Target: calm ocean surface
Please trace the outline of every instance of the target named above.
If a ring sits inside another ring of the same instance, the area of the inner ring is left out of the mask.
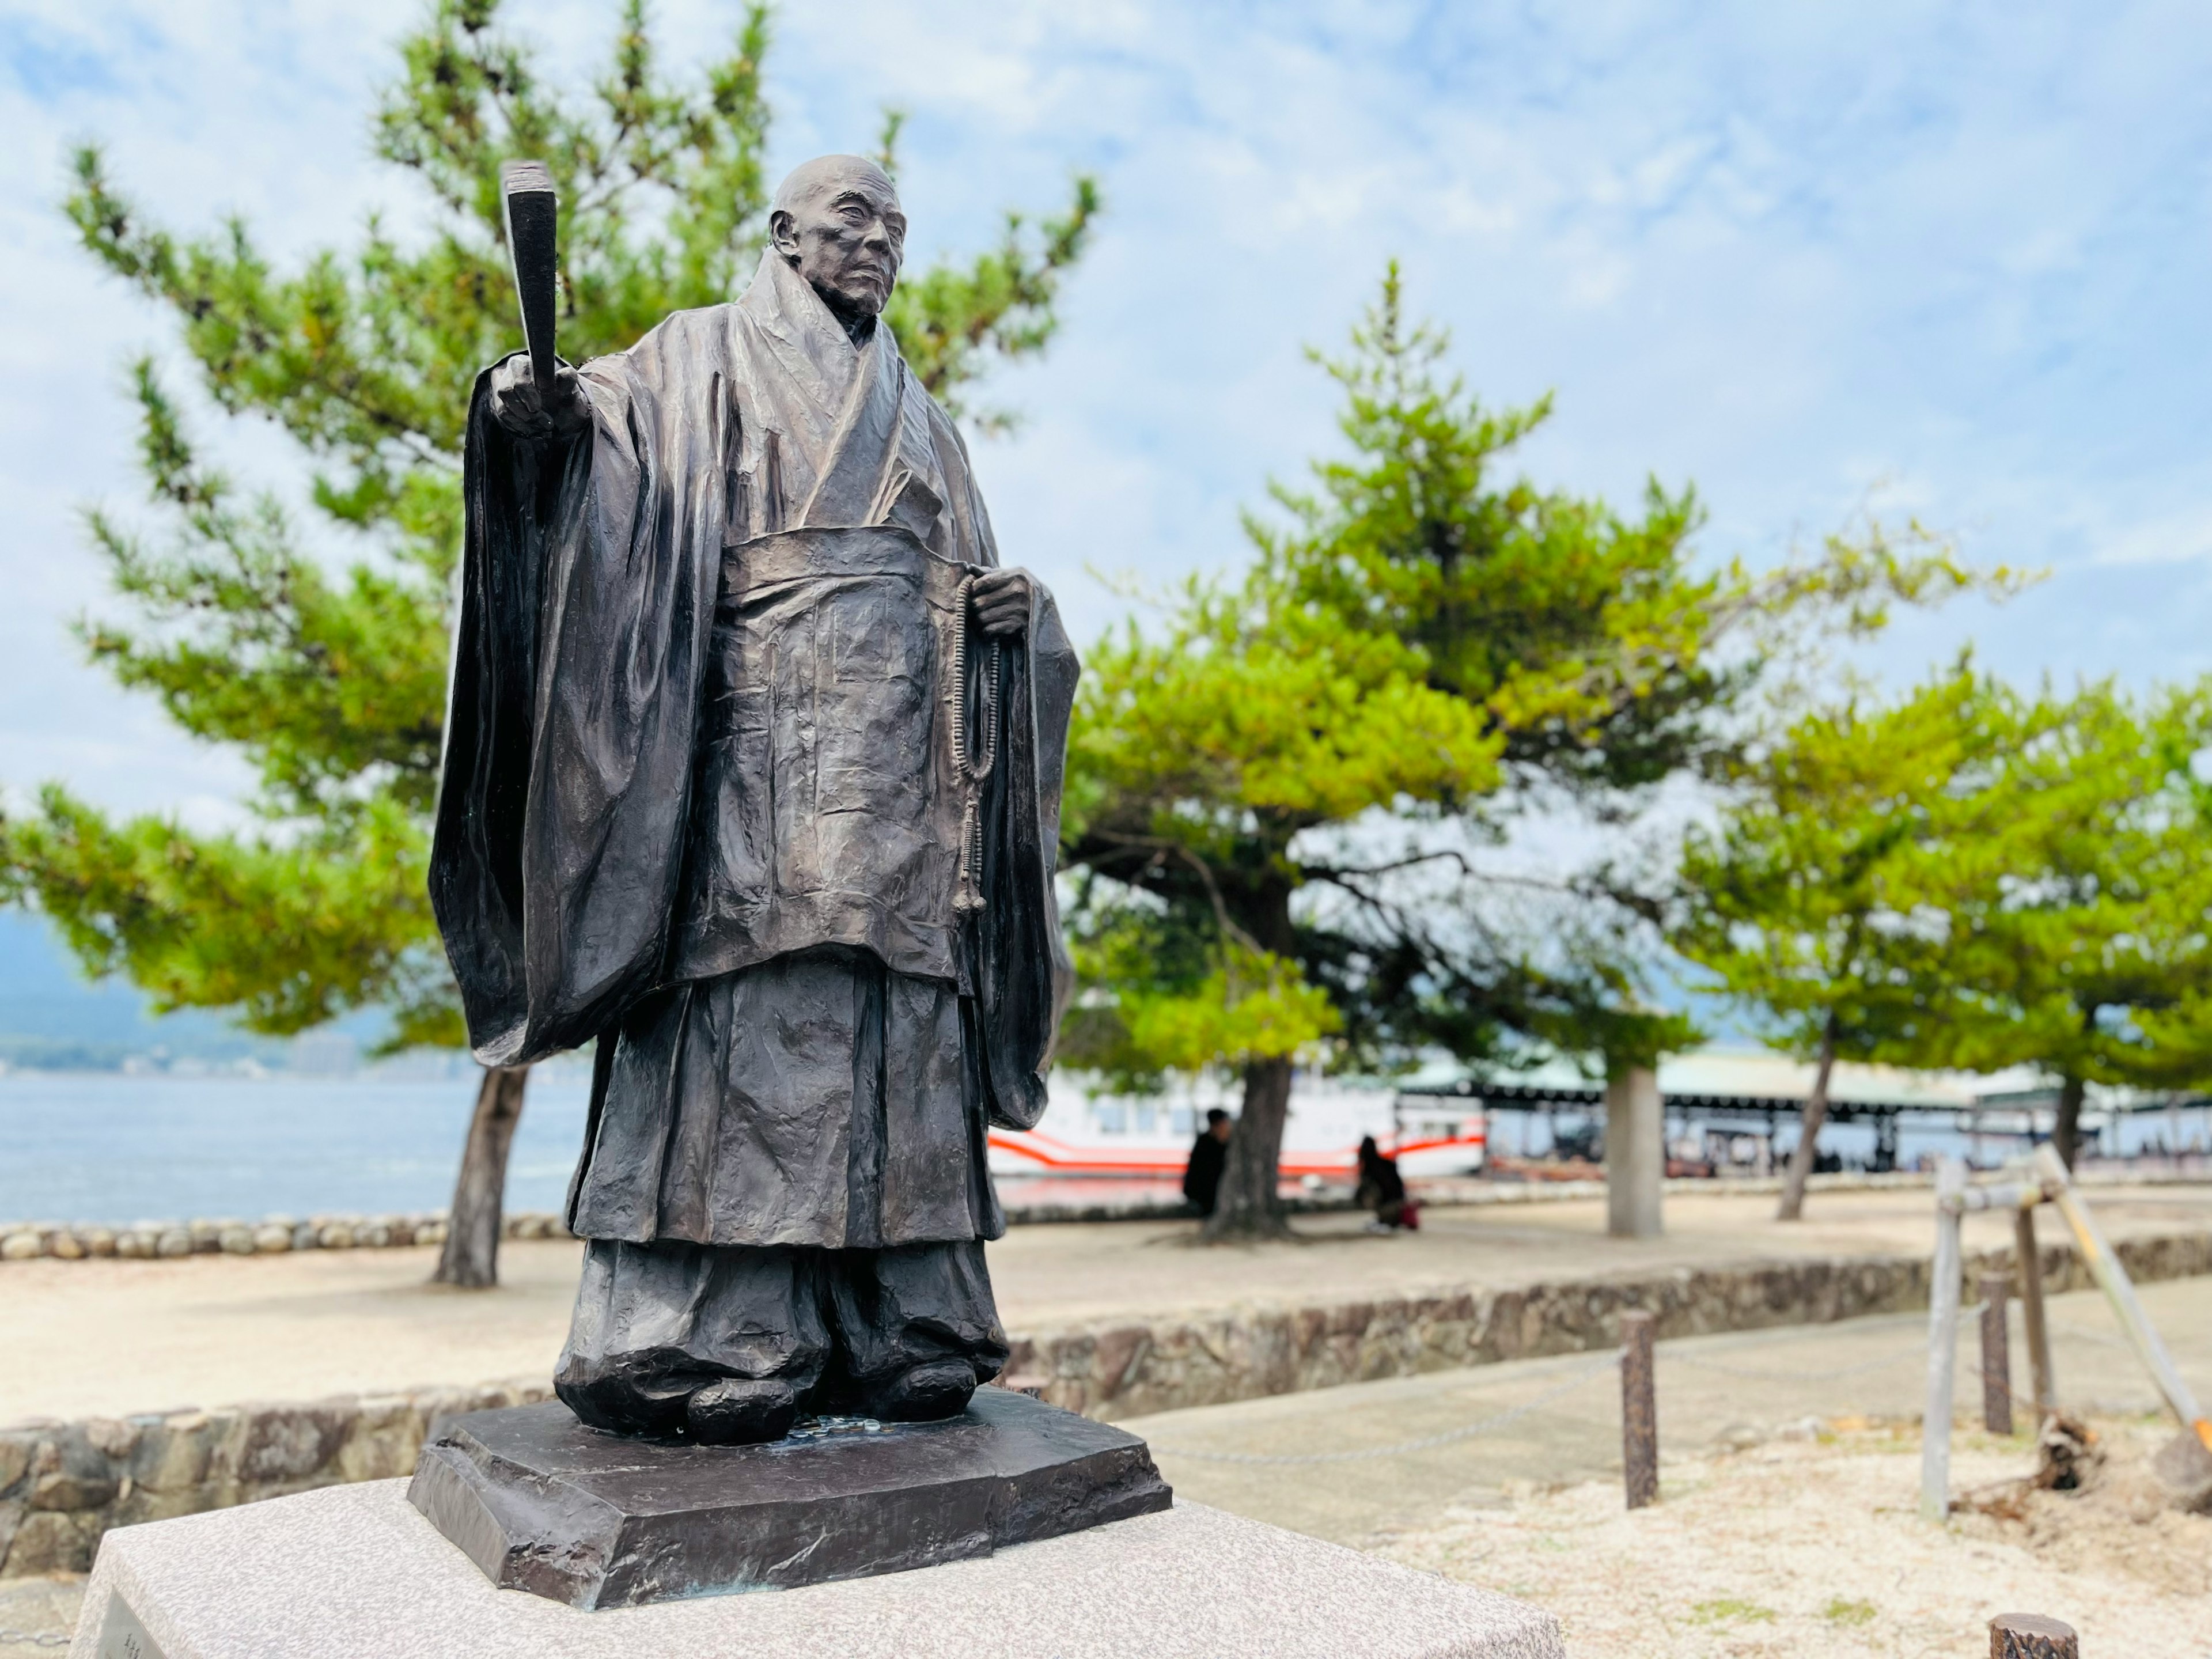
[[[0,1220],[116,1224],[149,1219],[438,1211],[447,1207],[476,1087],[474,1075],[437,1080],[301,1077],[182,1078],[24,1072],[0,1076]],[[589,1071],[572,1065],[533,1075],[510,1162],[507,1203],[510,1211],[559,1209],[581,1139]],[[2157,1113],[2116,1125],[2106,1149],[2133,1152],[2156,1139],[2191,1146],[2212,1135],[2212,1114],[2193,1108],[2178,1122]],[[1992,1161],[2012,1147],[1992,1140],[1972,1148],[1964,1138],[1930,1125],[1902,1136],[1901,1152],[1974,1152]],[[1856,1158],[1871,1152],[1871,1130],[1844,1125],[1825,1134],[1823,1143]],[[1521,1151],[1530,1127],[1501,1114],[1500,1151]],[[1012,1202],[1033,1183],[1005,1181],[1000,1192]]]
[[[0,1219],[106,1223],[152,1219],[443,1210],[447,1205],[477,1085],[472,1076],[436,1081],[280,1076],[268,1079],[131,1077],[114,1074],[17,1073],[0,1077]],[[509,1210],[557,1210],[581,1140],[589,1073],[577,1067],[532,1079],[511,1158],[507,1200]]]

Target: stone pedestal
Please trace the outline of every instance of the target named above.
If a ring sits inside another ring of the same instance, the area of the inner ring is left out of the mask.
[[[929,1566],[1167,1508],[1172,1499],[1141,1438],[1008,1389],[984,1388],[957,1418],[915,1425],[848,1419],[764,1445],[722,1447],[612,1435],[586,1427],[559,1401],[468,1413],[451,1420],[420,1455],[410,1499],[495,1583],[586,1608],[631,1606],[704,1595],[775,1589]]]
[[[348,1486],[110,1532],[103,1540],[70,1659],[702,1659],[755,1653],[791,1659],[1565,1659],[1556,1620],[1528,1605],[1190,1504],[935,1567],[769,1593],[724,1595],[589,1613],[495,1585],[406,1500],[404,1480]]]

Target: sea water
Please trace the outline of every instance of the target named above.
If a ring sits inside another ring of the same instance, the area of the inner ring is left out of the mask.
[[[0,1219],[118,1224],[134,1220],[441,1211],[447,1207],[477,1087],[474,1075],[405,1080],[376,1077],[177,1077],[23,1071],[0,1076]],[[581,1141],[589,1072],[577,1066],[532,1075],[511,1154],[506,1204],[510,1211],[558,1209]]]
[[[447,1206],[477,1086],[472,1070],[446,1078],[179,1076],[23,1071],[0,1075],[0,1220],[117,1224],[140,1220],[441,1211]],[[506,1202],[509,1212],[558,1210],[580,1146],[589,1083],[588,1067],[568,1063],[534,1071],[510,1158]],[[2105,1152],[2124,1155],[2212,1139],[2212,1111],[2191,1106],[2178,1127],[2162,1112],[2122,1119],[2106,1130]],[[1907,1126],[1899,1149],[1907,1162],[1921,1152],[1947,1152],[1993,1164],[2018,1146],[1993,1138],[1975,1141],[1933,1120]],[[1096,1200],[1096,1195],[1048,1179],[1001,1180],[1006,1202]],[[1542,1151],[1544,1124],[1528,1115],[1499,1113],[1500,1152]],[[1873,1150],[1870,1127],[1830,1125],[1822,1144],[1863,1162]],[[1784,1152],[1796,1138],[1785,1118],[1777,1149]],[[1110,1188],[1122,1200],[1136,1194],[1125,1182]],[[1144,1195],[1172,1199],[1172,1186]]]

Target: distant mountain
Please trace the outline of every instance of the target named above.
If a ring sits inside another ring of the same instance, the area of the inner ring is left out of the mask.
[[[88,981],[41,917],[0,910],[0,1062],[33,1068],[113,1070],[135,1059],[161,1062],[177,1058],[210,1064],[252,1059],[276,1066],[289,1062],[292,1045],[240,1031],[219,1015],[196,1010],[155,1017],[145,995],[125,981]]]

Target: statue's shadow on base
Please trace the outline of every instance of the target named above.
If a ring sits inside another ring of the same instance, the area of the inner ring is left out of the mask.
[[[495,1583],[588,1609],[804,1584],[924,1567],[1170,1507],[1172,1498],[1142,1439],[1006,1389],[979,1388],[963,1413],[936,1423],[895,1424],[845,1416],[809,1419],[786,1438],[763,1445],[719,1448],[682,1438],[623,1437],[586,1427],[559,1401],[469,1413],[450,1419],[421,1454],[408,1498]]]

